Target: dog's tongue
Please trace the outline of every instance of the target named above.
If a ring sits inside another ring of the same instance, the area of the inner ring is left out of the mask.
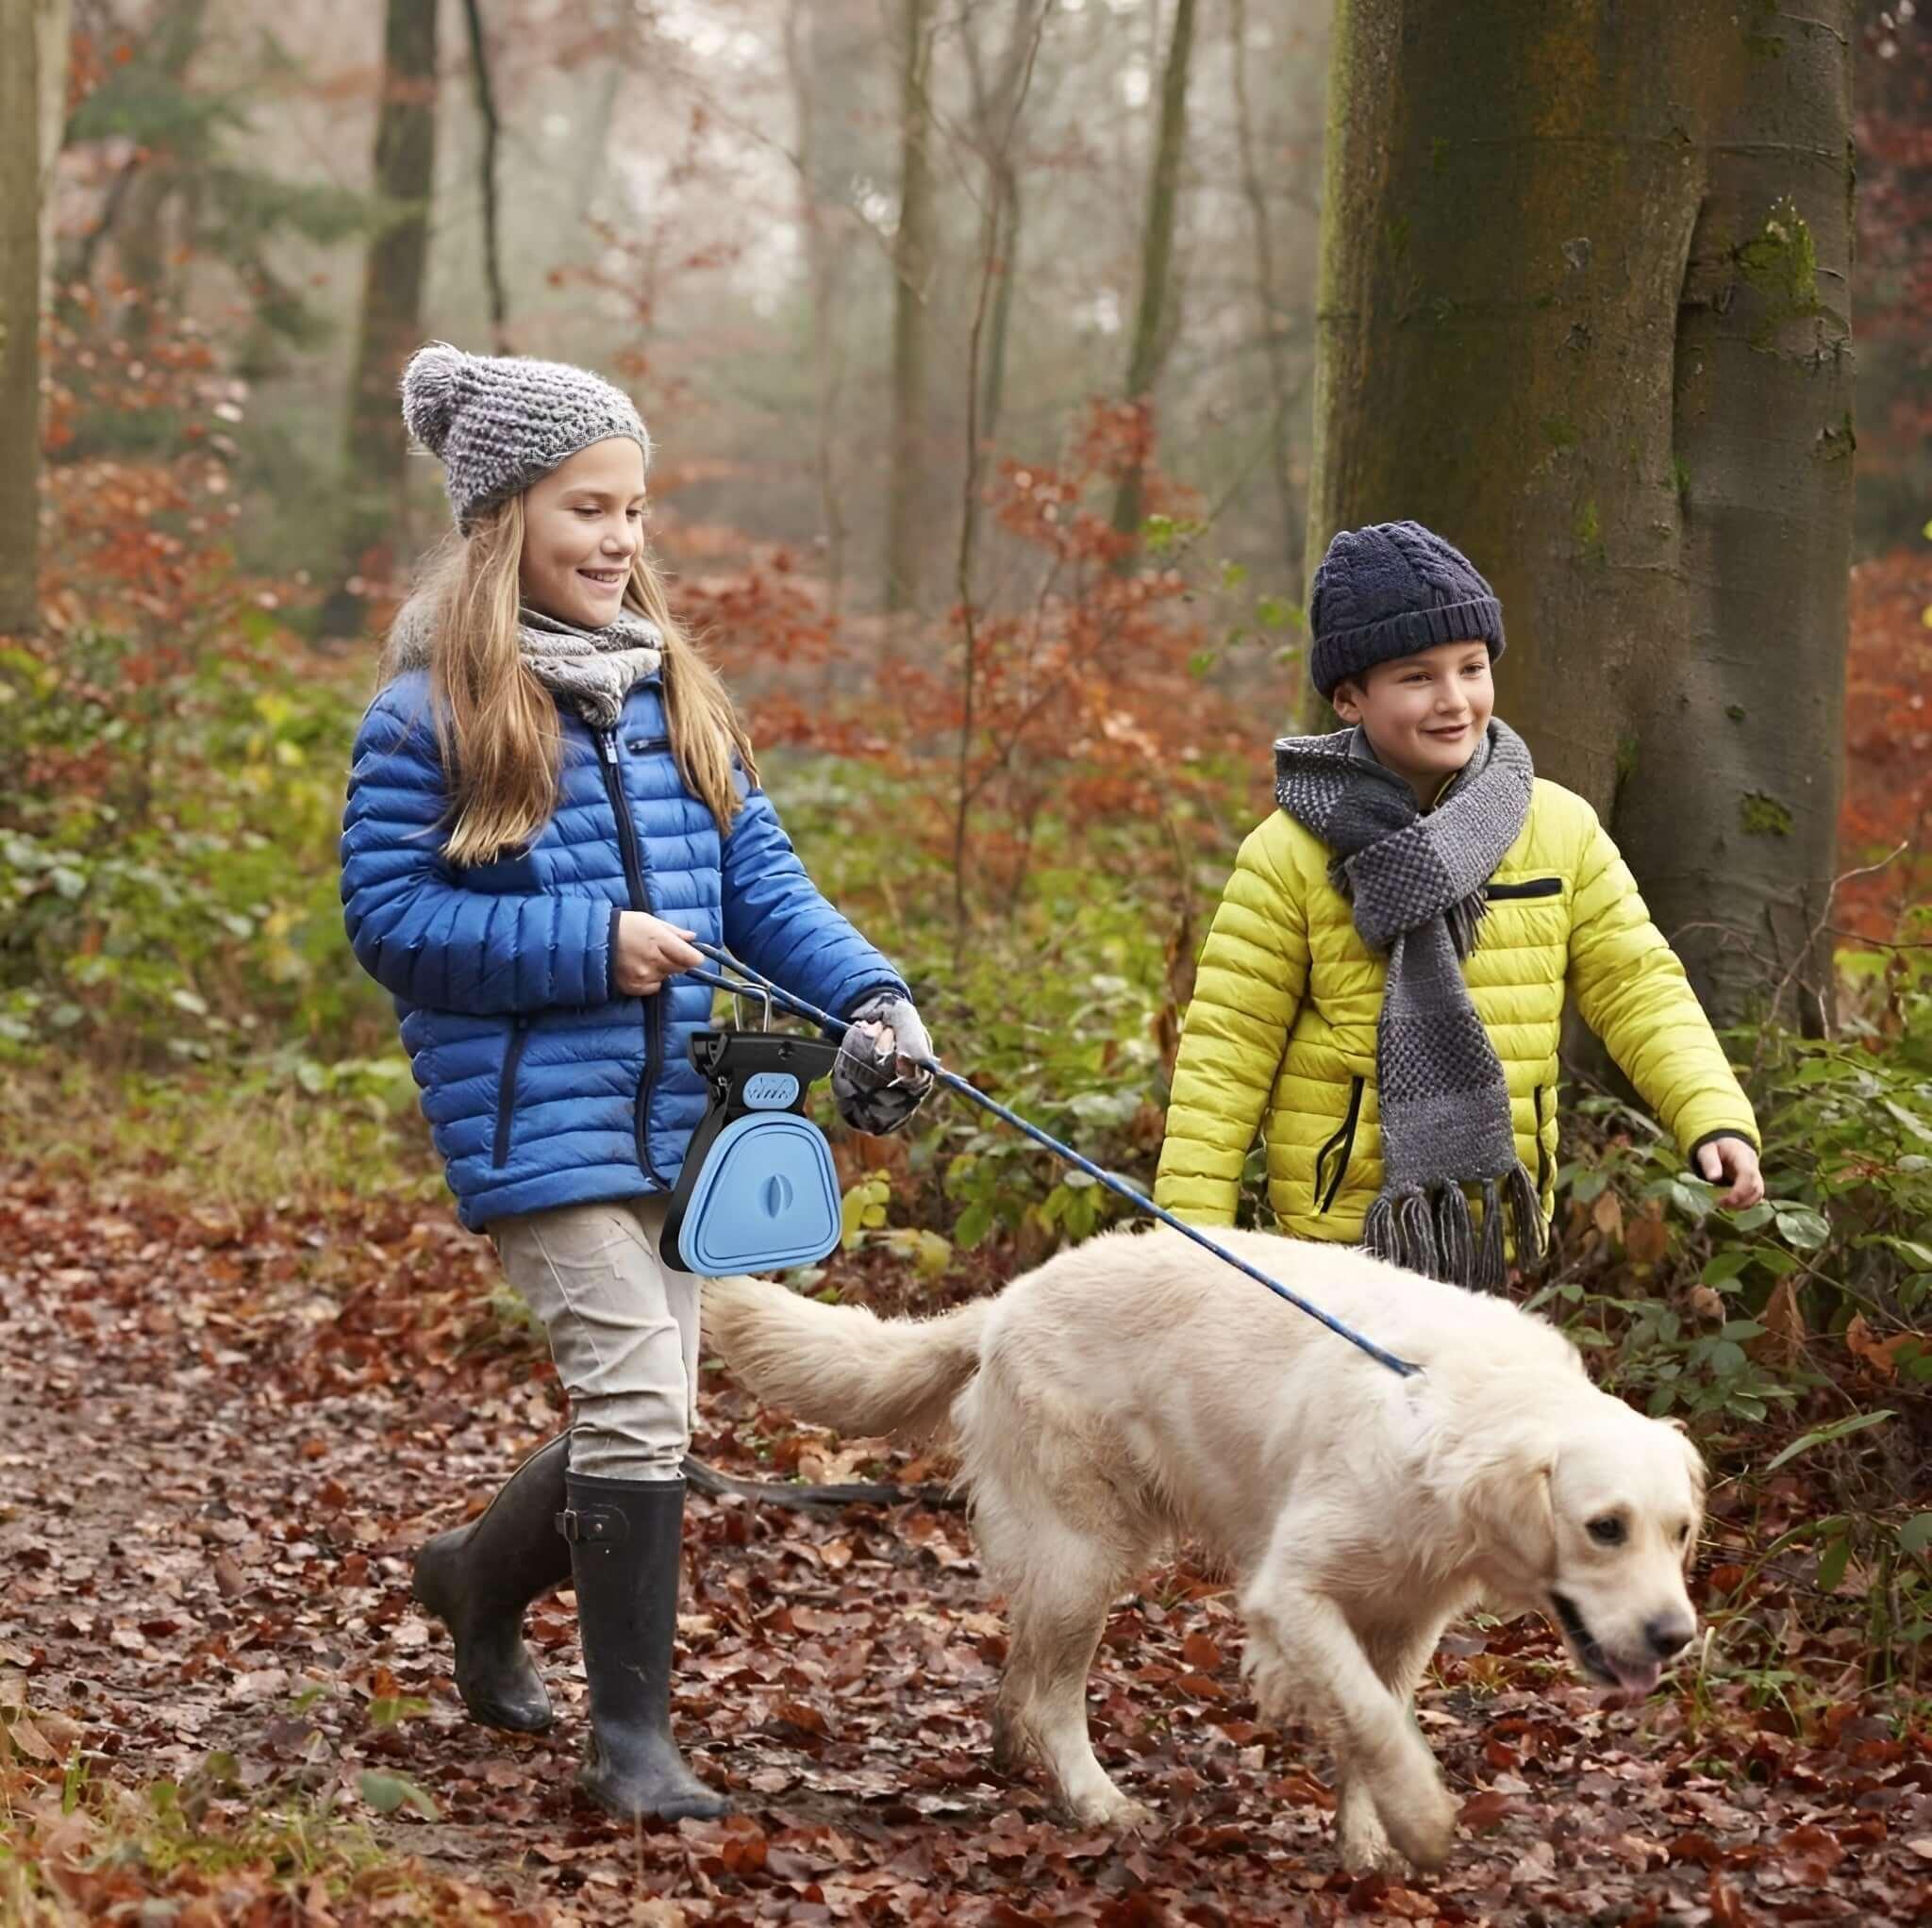
[[[1628,1694],[1641,1697],[1648,1695],[1657,1686],[1661,1672],[1659,1665],[1654,1662],[1633,1667],[1611,1657],[1609,1663],[1622,1689]]]

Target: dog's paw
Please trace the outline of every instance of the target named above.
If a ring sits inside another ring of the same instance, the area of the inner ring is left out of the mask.
[[[1308,1695],[1306,1686],[1276,1645],[1251,1626],[1249,1642],[1241,1663],[1241,1670],[1266,1724],[1282,1727],[1308,1711]]]
[[[1338,1858],[1342,1869],[1351,1875],[1384,1874],[1400,1874],[1407,1871],[1410,1864],[1406,1856],[1391,1844],[1379,1825],[1372,1827],[1339,1832],[1337,1843]]]
[[[1015,1719],[996,1710],[992,1722],[991,1755],[993,1765],[1000,1773],[1017,1775],[1025,1770],[1033,1757],[1034,1750],[1025,1730]]]
[[[1457,1824],[1457,1803],[1433,1773],[1420,1785],[1407,1786],[1400,1798],[1377,1804],[1387,1837],[1408,1862],[1423,1872],[1434,1872],[1442,1867],[1452,1851]]]
[[[1352,1874],[1398,1873],[1407,1870],[1406,1857],[1391,1843],[1372,1797],[1358,1781],[1344,1784],[1336,1818],[1337,1850],[1341,1866]]]
[[[1158,1825],[1158,1817],[1154,1809],[1126,1796],[1117,1788],[1109,1788],[1107,1792],[1089,1795],[1076,1802],[1066,1803],[1070,1818],[1080,1826],[1111,1832],[1127,1833],[1149,1833]]]

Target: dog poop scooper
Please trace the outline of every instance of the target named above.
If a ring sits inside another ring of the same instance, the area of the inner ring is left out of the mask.
[[[810,1084],[830,1072],[838,1052],[835,1042],[771,1033],[768,1022],[774,1003],[841,1037],[845,1022],[787,991],[725,951],[700,941],[695,947],[734,978],[694,969],[682,974],[736,997],[753,996],[764,1005],[766,1029],[757,1033],[705,1030],[691,1040],[691,1059],[708,1087],[708,1102],[674,1192],[659,1250],[666,1264],[701,1275],[719,1276],[806,1264],[828,1255],[841,1237],[841,1197],[827,1143],[804,1110]],[[1290,1289],[1199,1230],[1174,1217],[1133,1186],[1054,1138],[928,1056],[910,1059],[946,1088],[1008,1124],[1142,1212],[1173,1229],[1299,1309],[1399,1376],[1408,1378],[1421,1371]]]

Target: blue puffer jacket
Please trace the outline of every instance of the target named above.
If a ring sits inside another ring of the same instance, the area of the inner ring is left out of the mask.
[[[632,689],[617,730],[599,733],[565,712],[559,808],[525,852],[463,870],[441,856],[448,800],[423,670],[399,675],[370,706],[356,740],[341,848],[346,928],[358,960],[395,997],[402,1036],[463,1223],[475,1230],[500,1216],[671,1189],[706,1100],[686,1043],[710,1019],[710,989],[677,978],[649,998],[617,996],[609,983],[617,914],[641,908],[695,931],[813,1004],[842,1016],[873,990],[907,989],[897,972],[813,887],[763,791],[750,791],[727,839],[685,786],[669,750],[659,680]]]

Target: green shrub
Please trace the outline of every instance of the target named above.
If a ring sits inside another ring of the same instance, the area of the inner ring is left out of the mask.
[[[1558,1169],[1558,1256],[1530,1304],[1563,1318],[1605,1383],[1660,1415],[1680,1414],[1769,1525],[1757,1538],[1755,1572],[1807,1564],[1802,1602],[1829,1618],[1840,1588],[1855,1597],[1868,1668],[1879,1676],[1914,1676],[1932,1626],[1932,1518],[1924,1477],[1932,1436],[1932,972],[1903,951],[1845,959],[1854,1012],[1840,1039],[1821,1042],[1775,1029],[1733,1034],[1733,1054],[1753,1056],[1748,1079],[1764,1135],[1767,1200],[1744,1211],[1723,1210],[1652,1123],[1607,1098],[1585,1099],[1569,1116],[1574,1155]],[[1884,989],[1872,1016],[1858,1016],[1857,991],[1876,982]],[[1823,1490],[1826,1504],[1792,1504],[1792,1481]]]
[[[0,646],[0,765],[24,773],[0,804],[0,1051],[16,1055],[46,1047],[116,1063],[226,1062],[302,1040],[314,1056],[367,1055],[393,1044],[385,999],[355,968],[343,939],[335,868],[343,778],[361,692],[341,669],[290,662],[287,637],[263,615],[255,634],[171,665],[100,632],[63,639],[58,659]]]

